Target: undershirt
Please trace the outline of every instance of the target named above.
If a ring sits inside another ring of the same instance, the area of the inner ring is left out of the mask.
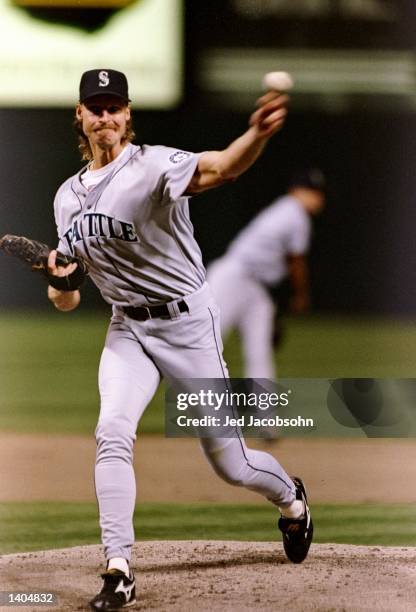
[[[117,157],[114,160],[103,167],[96,170],[91,170],[90,166],[92,162],[89,163],[86,170],[81,174],[81,180],[86,189],[90,191],[99,183],[109,174],[110,174],[117,165],[122,157],[127,151],[128,147],[124,147]]]

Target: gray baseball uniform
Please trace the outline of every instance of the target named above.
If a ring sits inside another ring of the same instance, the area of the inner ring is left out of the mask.
[[[302,205],[292,195],[279,198],[255,217],[236,237],[229,246],[224,256],[214,261],[208,268],[208,281],[221,312],[221,330],[223,335],[232,327],[236,327],[241,333],[245,363],[246,376],[252,378],[275,378],[275,368],[272,341],[275,306],[266,287],[268,285],[278,285],[288,274],[287,259],[289,255],[303,255],[308,251],[311,232],[311,222],[310,217]]]
[[[106,558],[123,557],[129,560],[134,537],[132,520],[135,502],[135,479],[132,465],[133,445],[139,420],[157,388],[162,375],[169,379],[204,378],[225,378],[229,375],[222,354],[218,309],[206,283],[200,250],[194,238],[185,191],[197,167],[199,155],[160,146],[136,146],[129,144],[114,161],[106,166],[99,183],[89,190],[91,176],[84,170],[67,180],[58,191],[55,202],[55,214],[59,237],[59,251],[83,257],[89,265],[90,275],[105,300],[113,306],[113,313],[100,363],[99,376],[101,407],[96,433],[97,453],[95,479]],[[271,454],[248,449],[243,438],[201,439],[206,457],[218,474],[228,482],[246,487],[262,494],[281,507],[289,506],[295,498],[295,485]],[[167,304],[171,318],[155,318],[139,321],[128,316],[122,307]],[[188,310],[181,312],[179,305],[184,300]]]

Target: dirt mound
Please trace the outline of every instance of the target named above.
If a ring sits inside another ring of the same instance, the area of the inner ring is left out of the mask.
[[[284,610],[293,612],[316,611],[323,612],[338,611],[359,612],[364,611],[391,612],[414,611],[416,598],[416,551],[412,548],[395,548],[340,545],[313,545],[309,557],[302,565],[294,565],[287,561],[280,543],[183,541],[169,542],[137,542],[134,552],[134,563],[138,585],[138,603],[130,610],[231,612]],[[97,591],[101,583],[98,575],[102,567],[102,548],[98,545],[50,551],[2,556],[0,560],[1,590],[15,591],[46,590],[57,594],[59,602],[57,606],[25,607],[25,610],[51,610],[63,612],[72,612],[89,609],[87,602]],[[0,607],[5,612],[11,608]]]

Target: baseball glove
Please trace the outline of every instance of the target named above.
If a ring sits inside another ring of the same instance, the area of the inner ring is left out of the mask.
[[[80,258],[68,256],[58,252],[56,259],[56,266],[65,266],[71,263],[77,263],[77,267],[74,272],[66,276],[59,277],[54,275],[49,274],[47,264],[49,255],[51,248],[46,244],[21,236],[10,235],[6,234],[0,240],[0,250],[4,251],[6,254],[14,256],[26,263],[30,265],[32,270],[42,272],[46,277],[50,285],[60,290],[67,291],[72,291],[80,287],[87,273],[87,267],[84,261]]]

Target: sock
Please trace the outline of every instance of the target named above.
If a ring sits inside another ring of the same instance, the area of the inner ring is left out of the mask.
[[[302,500],[294,500],[290,505],[284,508],[279,508],[282,515],[286,518],[298,519],[302,518],[305,512],[304,504]]]
[[[126,574],[127,577],[131,576],[130,575],[129,565],[126,559],[122,558],[116,558],[111,558],[108,562],[107,571],[111,570],[112,569],[116,569],[121,571]]]

